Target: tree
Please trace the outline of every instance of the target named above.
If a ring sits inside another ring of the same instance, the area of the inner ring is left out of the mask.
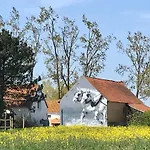
[[[143,84],[144,86],[143,91],[143,95],[145,95],[148,99],[150,96],[150,67],[147,72],[149,73],[146,73],[145,78],[143,82],[145,82]]]
[[[50,6],[47,10],[45,7],[41,7],[41,10],[39,15],[36,20],[38,21],[38,22],[42,27],[42,31],[43,31],[45,35],[43,47],[44,50],[43,51],[48,57],[48,59],[46,61],[46,65],[49,73],[49,77],[53,79],[53,81],[57,84],[58,92],[58,98],[61,98],[61,89],[60,85],[61,79],[60,74],[61,66],[59,57],[60,55],[60,47],[61,41],[59,33],[57,31],[56,22],[57,24],[57,19],[59,18],[57,14],[55,14],[55,13],[51,7]]]
[[[13,85],[20,85],[31,82],[32,78],[32,72],[33,68],[35,65],[34,54],[32,48],[27,45],[28,44],[24,42],[18,37],[13,37],[12,34],[7,31],[3,29],[0,33],[0,91],[1,113],[4,107],[3,97],[5,93],[6,87]]]
[[[11,13],[10,11],[10,15],[9,19],[4,21],[1,15],[0,18],[0,29],[2,29],[9,30],[12,34],[12,36],[18,37],[24,41],[28,44],[28,46],[32,47],[34,54],[34,60],[35,60],[38,53],[40,52],[41,48],[41,44],[42,44],[41,40],[42,31],[41,33],[41,28],[40,24],[36,23],[38,22],[34,16],[28,17],[26,17],[26,21],[25,25],[21,27],[20,24],[20,15],[18,10],[14,7],[13,6]]]
[[[40,52],[42,45],[41,47],[42,43],[42,27],[41,25],[35,16],[30,16],[32,17],[27,17],[27,22],[26,22],[22,32],[24,33],[24,39],[26,39],[27,40],[29,45],[33,48],[35,54],[38,54],[36,53]],[[36,58],[36,55],[35,56]]]
[[[19,24],[20,14],[19,16],[19,11],[17,11],[15,7],[13,7],[11,13],[10,11],[10,16],[9,20],[5,22],[5,27],[11,31],[12,32],[12,36],[20,36],[20,38],[22,33],[23,33],[20,29]]]
[[[62,97],[64,92],[63,92],[66,87],[69,91],[71,85],[74,80],[74,76],[76,76],[75,68],[73,65],[74,62],[76,57],[75,54],[75,50],[77,49],[77,45],[76,42],[78,38],[78,35],[79,31],[74,21],[71,20],[66,17],[64,17],[62,23],[63,24],[60,28],[57,23],[59,20],[60,22],[59,17],[50,6],[47,10],[45,7],[41,7],[40,13],[38,17],[31,17],[34,18],[34,22],[38,23],[38,25],[34,25],[34,27],[37,26],[43,27],[42,28],[42,32],[44,36],[43,38],[43,42],[42,47],[44,54],[46,54],[47,58],[45,62],[48,70],[48,76],[53,80],[56,85],[58,92],[58,100]],[[37,27],[35,28],[39,30],[39,28]]]
[[[135,89],[136,91],[136,96],[139,98],[145,98],[147,97],[149,92],[150,92],[150,38],[145,36],[140,32],[135,32],[133,35],[129,32],[127,37],[128,43],[127,47],[125,49],[121,41],[118,42],[117,45],[118,48],[123,51],[123,52],[128,58],[131,64],[132,65],[125,65],[119,64],[119,65],[116,70],[119,74],[123,75],[126,73],[128,74],[128,78],[126,82],[130,87],[131,89]]]
[[[64,17],[63,20],[64,25],[61,29],[62,47],[62,52],[63,54],[61,60],[61,78],[62,78],[66,88],[67,88],[68,92],[69,90],[71,85],[74,80],[74,76],[76,75],[76,68],[74,64],[77,59],[76,55],[76,51],[75,51],[78,47],[77,42],[79,33],[79,29],[78,28],[75,24],[75,21],[73,21],[66,17]],[[72,83],[71,81],[72,78]]]
[[[55,89],[52,85],[52,83],[48,80],[46,80],[42,82],[43,86],[43,93],[46,94],[46,99],[49,100],[56,100],[58,97],[58,93],[57,89]]]
[[[88,34],[84,34],[80,39],[82,44],[82,46],[84,50],[85,51],[81,52],[80,61],[81,67],[82,65],[83,75],[90,77],[92,76],[93,77],[95,76],[103,70],[105,65],[104,66],[104,62],[106,58],[106,50],[108,50],[110,42],[111,42],[112,38],[111,36],[103,37],[99,29],[98,28],[98,24],[95,22],[90,22],[83,14],[83,16],[82,20],[88,31]]]

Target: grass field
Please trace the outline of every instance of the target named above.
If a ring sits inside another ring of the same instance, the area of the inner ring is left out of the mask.
[[[0,132],[0,150],[149,150],[150,148],[150,128],[148,127],[139,127],[135,126],[129,127],[86,127],[82,126],[66,127],[61,126],[57,127],[46,127],[32,128],[18,129],[20,130],[15,129],[11,130],[3,131]]]

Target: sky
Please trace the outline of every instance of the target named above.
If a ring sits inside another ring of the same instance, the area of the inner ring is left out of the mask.
[[[148,36],[150,36],[150,1],[148,0],[140,1],[142,0],[123,0],[125,1],[117,0],[27,0],[23,1],[19,0],[3,0],[0,5],[0,14],[3,18],[8,19],[10,15],[10,12],[14,6],[20,13],[21,19],[21,23],[23,24],[26,16],[35,15],[39,13],[39,7],[42,6],[47,7],[52,6],[53,9],[58,13],[60,17],[66,16],[72,19],[75,19],[78,26],[81,32],[86,32],[84,27],[81,21],[83,13],[91,21],[95,21],[99,24],[99,28],[103,35],[106,36],[110,34],[114,35],[124,43],[124,45],[128,43],[126,39],[128,31],[134,32],[139,31]],[[116,80],[124,80],[125,78],[119,75],[114,71],[118,64],[130,64],[129,60],[122,54],[118,52],[120,51],[116,47],[115,43],[116,42],[112,43],[108,52],[107,53],[106,66],[104,72],[98,75],[98,77],[107,79]],[[42,74],[46,75],[47,71],[44,62],[44,56],[40,54],[37,59],[37,63],[33,73],[35,77]]]

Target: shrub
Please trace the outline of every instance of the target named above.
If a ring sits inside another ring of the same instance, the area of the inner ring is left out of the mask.
[[[128,125],[137,125],[150,126],[150,111],[147,111],[143,113],[141,112],[136,112],[130,116],[128,123]]]

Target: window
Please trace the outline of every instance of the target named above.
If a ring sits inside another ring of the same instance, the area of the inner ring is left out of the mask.
[[[37,106],[40,110],[41,108],[41,101],[37,102]]]

